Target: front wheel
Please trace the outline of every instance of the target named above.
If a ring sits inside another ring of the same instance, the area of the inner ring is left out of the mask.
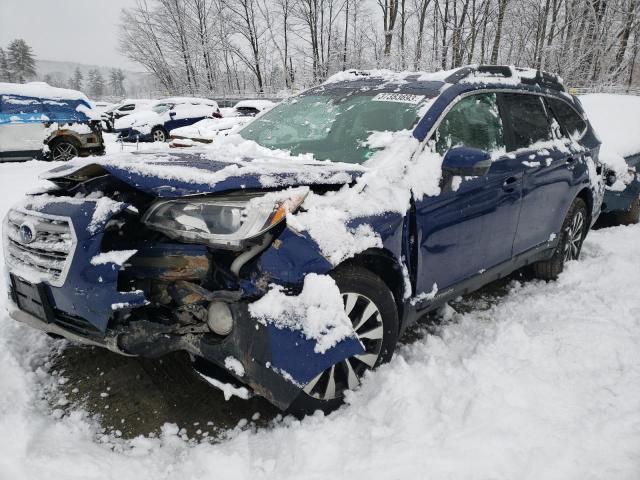
[[[65,140],[61,140],[55,142],[50,145],[51,159],[54,161],[68,161],[78,156],[78,148],[74,144],[69,141]]]
[[[538,278],[546,280],[554,280],[563,270],[566,262],[578,259],[580,254],[583,242],[589,228],[586,204],[581,198],[576,198],[570,207],[560,232],[560,238],[557,246],[551,259],[534,263],[533,268],[534,275]]]
[[[289,409],[290,413],[301,414],[311,413],[316,410],[332,411],[342,404],[345,391],[358,387],[362,378],[366,372],[391,359],[397,340],[399,323],[397,310],[393,295],[387,286],[378,276],[363,268],[352,266],[339,268],[331,274],[340,290],[344,304],[345,312],[351,321],[355,332],[364,347],[365,352],[346,359],[325,370],[310,381]]]
[[[160,127],[156,127],[152,130],[151,134],[153,143],[154,142],[160,142],[164,143],[165,142],[167,138],[167,134],[165,130]]]

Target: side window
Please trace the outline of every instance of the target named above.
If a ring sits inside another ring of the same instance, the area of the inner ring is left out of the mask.
[[[136,105],[130,104],[122,106],[117,110],[122,111],[130,111],[134,110],[135,106]]]
[[[445,116],[435,133],[436,151],[443,155],[452,147],[463,146],[481,149],[490,152],[504,148],[503,127],[498,107],[496,94],[490,93],[485,93],[466,97],[455,104]]]
[[[513,136],[512,141],[513,145],[509,145],[508,150],[512,151],[522,148],[526,148],[537,142],[552,140],[553,138],[551,126],[542,98],[538,95],[518,93],[503,93],[504,115],[506,123],[510,125]]]
[[[553,114],[564,130],[566,132],[574,139],[579,139],[584,133],[587,126],[586,123],[576,110],[562,100],[548,97],[546,100]]]

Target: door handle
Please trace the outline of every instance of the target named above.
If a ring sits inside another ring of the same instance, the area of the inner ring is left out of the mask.
[[[518,180],[518,179],[519,178],[511,176],[504,180],[502,187],[504,191],[510,192],[514,191],[514,187]]]

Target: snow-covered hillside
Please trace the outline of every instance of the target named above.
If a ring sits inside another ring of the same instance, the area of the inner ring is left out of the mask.
[[[400,348],[393,361],[367,377],[361,388],[348,396],[348,404],[328,417],[318,414],[300,421],[290,418],[279,419],[266,428],[238,427],[221,443],[185,441],[178,434],[179,426],[166,425],[161,436],[125,440],[103,434],[98,423],[77,406],[64,415],[45,400],[45,392],[54,390],[58,377],[51,376],[48,358],[65,345],[0,315],[0,479],[30,478],[93,479],[225,478],[362,478],[499,479],[638,479],[640,471],[640,226],[615,228],[592,232],[585,244],[582,261],[571,263],[557,282],[512,282],[508,294],[494,302],[476,301],[476,308],[465,314],[448,313],[448,322],[435,334],[429,334]],[[33,162],[21,164],[0,164],[1,215],[20,195],[37,186],[36,175],[53,166],[49,163]]]

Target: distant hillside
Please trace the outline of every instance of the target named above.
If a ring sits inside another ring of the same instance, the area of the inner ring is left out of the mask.
[[[109,72],[113,67],[72,62],[41,60],[37,60],[36,70],[37,70],[37,80],[48,80],[53,86],[67,87],[69,80],[73,75],[76,68],[79,68],[86,82],[89,71],[98,68],[108,85]],[[146,72],[136,72],[122,69],[125,76],[124,85],[127,97],[144,97],[154,90],[151,77]],[[111,99],[108,90],[104,96],[105,99],[118,100],[116,99]]]

